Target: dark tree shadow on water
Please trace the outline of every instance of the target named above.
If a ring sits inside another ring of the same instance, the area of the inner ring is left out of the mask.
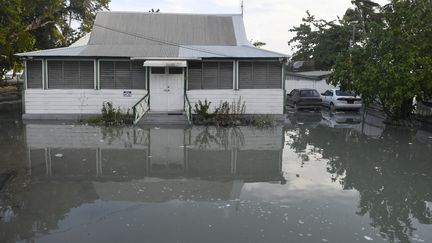
[[[335,129],[321,127],[317,129],[300,129],[297,133],[289,132],[291,138],[288,144],[297,153],[307,153],[306,147],[311,146],[322,154],[323,159],[327,159],[327,170],[334,182],[340,183],[344,190],[358,190],[360,197],[357,215],[369,217],[373,227],[379,230],[381,236],[391,242],[411,242],[416,231],[415,222],[417,221],[421,224],[432,224],[432,211],[426,202],[432,202],[432,164],[429,159],[432,154],[431,146],[415,141],[415,131],[398,128],[387,128],[379,139],[373,139],[349,129]]]

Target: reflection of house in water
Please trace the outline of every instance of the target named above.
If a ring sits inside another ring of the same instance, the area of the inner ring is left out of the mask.
[[[29,151],[29,170],[32,178],[42,181],[90,181],[99,198],[147,201],[162,201],[180,198],[196,200],[205,200],[217,198],[226,200],[238,198],[244,181],[283,181],[281,170],[283,139],[282,127],[260,130],[245,127],[225,129],[208,128],[176,129],[157,129],[145,130],[137,128],[123,128],[117,129],[83,126],[55,125],[26,125],[27,144]]]

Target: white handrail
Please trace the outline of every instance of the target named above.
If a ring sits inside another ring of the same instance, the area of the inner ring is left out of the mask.
[[[147,93],[140,101],[139,101],[133,106],[134,120],[134,125],[136,125],[139,121],[145,114],[149,109],[148,98],[149,97]]]
[[[185,110],[189,124],[192,124],[192,107],[187,96],[185,94]]]

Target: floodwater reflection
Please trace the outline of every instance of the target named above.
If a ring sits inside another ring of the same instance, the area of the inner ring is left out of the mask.
[[[385,127],[377,117],[369,114],[328,114],[324,112],[293,114],[289,116],[291,126],[260,129],[249,127],[226,128],[206,127],[194,127],[186,129],[163,128],[141,129],[136,127],[108,128],[76,125],[44,124],[23,124],[17,119],[0,119],[0,236],[1,242],[133,242],[141,241],[158,242],[272,242],[432,242],[432,163],[432,137],[429,128],[414,130]]]

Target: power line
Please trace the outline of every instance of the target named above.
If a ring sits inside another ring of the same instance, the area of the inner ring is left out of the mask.
[[[123,34],[128,35],[147,40],[155,42],[164,44],[178,47],[195,51],[203,52],[209,54],[221,56],[226,57],[230,57],[230,56],[223,54],[214,52],[204,49],[197,48],[185,46],[178,43],[172,42],[167,41],[159,39],[153,37],[149,37],[134,33],[123,31],[105,26],[100,25],[95,23],[94,26],[95,26],[109,30]]]

